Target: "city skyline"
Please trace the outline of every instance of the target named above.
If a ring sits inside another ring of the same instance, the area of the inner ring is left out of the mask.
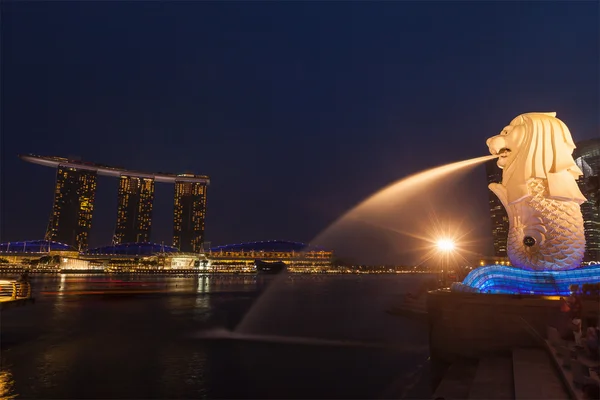
[[[0,1],[0,276],[1,344],[0,393],[2,398],[210,399],[481,398],[599,398],[600,272],[600,1]]]
[[[23,161],[57,169],[53,208],[44,239],[69,245],[80,251],[88,250],[88,240],[92,225],[98,175],[106,175],[118,178],[117,207],[114,232],[112,238],[112,244],[119,244],[141,242],[150,242],[151,234],[155,181],[174,184],[173,223],[173,246],[184,252],[198,252],[203,248],[204,238],[204,222],[206,214],[206,188],[210,181],[207,175],[155,173],[128,170],[71,158],[31,155],[20,155]],[[27,240],[36,240],[39,238],[30,238]]]
[[[351,2],[225,3],[197,2],[176,3],[102,2],[3,2],[1,46],[3,79],[0,242],[43,237],[55,187],[49,170],[22,163],[15,154],[74,154],[86,159],[143,171],[194,171],[208,174],[219,184],[211,186],[205,235],[212,244],[283,238],[309,242],[348,210],[391,182],[433,167],[488,154],[484,139],[498,132],[513,116],[530,111],[555,111],[568,126],[576,142],[598,137],[599,69],[598,2],[473,2],[457,3],[381,2],[373,4]],[[118,180],[99,175],[94,211],[94,224],[88,239],[90,247],[103,245],[114,236]],[[173,190],[156,184],[153,205],[151,241],[170,243],[173,235]],[[476,226],[473,236],[491,244],[488,191],[483,183],[485,170],[479,167],[467,194],[475,200],[468,211],[485,226]],[[387,262],[396,262],[394,250],[401,238],[392,238]],[[373,245],[364,243],[365,256],[373,253]],[[510,29],[498,28],[510,20]]]
[[[94,171],[78,170],[69,167],[57,166],[56,196],[45,239],[69,244],[68,233],[75,238],[77,248],[86,249],[93,211],[96,176]],[[119,185],[117,219],[113,243],[150,242],[150,237],[154,188],[154,179],[122,174]],[[587,247],[584,261],[592,261],[600,259],[600,224],[599,211],[596,205],[597,188],[589,185],[592,179],[598,180],[600,168],[600,139],[591,139],[577,143],[573,156],[583,173],[578,182],[581,189],[589,200],[581,205],[584,219]],[[195,187],[188,183],[176,183],[175,190],[173,246],[187,252],[198,252],[204,241],[204,224],[206,201],[206,194],[203,184]],[[506,246],[508,227],[508,218],[506,211],[497,197],[490,190],[489,195],[489,207],[491,220],[494,257],[507,257]],[[62,213],[66,204],[71,202],[84,203],[77,218],[65,221],[67,229],[58,231],[56,215]],[[496,160],[489,160],[485,165],[488,184],[502,182],[502,170],[497,165]],[[187,229],[182,229],[184,221],[188,221]],[[63,194],[61,188],[65,189]]]

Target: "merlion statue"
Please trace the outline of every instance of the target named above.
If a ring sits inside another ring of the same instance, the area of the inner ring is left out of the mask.
[[[518,116],[496,136],[489,138],[486,143],[491,153],[499,156],[497,164],[503,169],[502,183],[493,183],[488,186],[498,197],[507,211],[510,226],[507,247],[509,259],[514,266],[530,270],[567,270],[579,267],[584,256],[585,244],[583,221],[580,204],[586,201],[577,184],[576,180],[582,173],[575,163],[572,154],[575,146],[568,127],[552,113],[528,113]]]

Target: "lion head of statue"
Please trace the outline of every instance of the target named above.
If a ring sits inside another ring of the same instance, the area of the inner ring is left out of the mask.
[[[576,164],[572,156],[575,146],[570,132],[566,125],[552,113],[528,113],[520,115],[512,120],[510,124],[503,129],[500,134],[489,138],[486,143],[492,155],[499,155],[498,166],[503,169],[502,185],[506,188],[507,200],[509,204],[517,202],[528,196],[527,182],[531,179],[546,179],[548,188],[548,197],[558,200],[574,201],[580,204],[586,200],[577,185],[576,180],[582,173]]]

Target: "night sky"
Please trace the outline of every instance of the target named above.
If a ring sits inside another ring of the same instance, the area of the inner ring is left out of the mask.
[[[214,245],[272,239],[309,241],[344,212],[381,187],[414,172],[442,164],[488,154],[485,139],[496,134],[518,114],[533,111],[555,111],[569,127],[576,141],[599,136],[600,11],[598,2],[269,2],[1,2],[2,114],[1,241],[43,239],[52,204],[55,170],[20,161],[18,153],[80,157],[84,160],[139,170],[208,174],[210,178],[205,238]],[[99,177],[91,246],[109,244],[115,226],[117,179]],[[157,183],[152,241],[171,243],[173,186]],[[482,166],[472,196],[486,223],[487,188]]]

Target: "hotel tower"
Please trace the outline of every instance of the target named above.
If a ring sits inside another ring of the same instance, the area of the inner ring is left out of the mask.
[[[61,242],[70,245],[79,250],[86,250],[88,246],[89,233],[91,228],[97,177],[96,171],[87,169],[79,169],[68,166],[58,166],[57,171],[53,207],[45,237],[46,240]]]
[[[149,242],[150,238],[152,221],[152,214],[154,195],[154,178],[126,175],[121,175],[119,182],[117,219],[114,240],[114,244],[141,242]]]
[[[173,246],[178,248],[183,252],[200,252],[204,241],[204,224],[206,212],[206,196],[207,190],[206,183],[187,180],[188,174],[179,175],[179,179],[175,183],[174,213],[173,224],[174,229],[173,236]]]
[[[150,173],[129,170],[59,157],[48,157],[32,155],[21,155],[20,158],[28,162],[56,168],[57,174],[53,208],[45,239],[70,245],[80,251],[87,250],[91,226],[98,175],[111,176],[119,179],[118,202],[116,225],[112,242],[116,244],[149,242],[151,238],[153,203],[156,182],[173,184],[175,192],[174,201],[174,222],[173,241],[176,247],[183,252],[199,252],[203,249],[206,208],[206,188],[210,182],[208,176],[189,174]]]

